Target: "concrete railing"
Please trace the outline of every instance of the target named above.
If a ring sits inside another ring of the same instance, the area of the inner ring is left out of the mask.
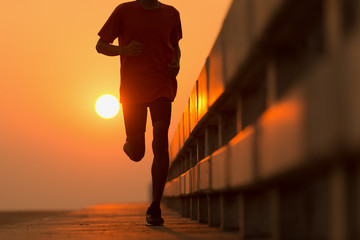
[[[356,0],[234,0],[225,20],[221,31],[195,85],[170,147],[171,162],[169,176],[164,193],[164,202],[171,207],[177,209],[185,216],[213,226],[219,226],[224,230],[238,230],[243,238],[281,239],[359,239],[360,233],[360,37],[360,3]]]

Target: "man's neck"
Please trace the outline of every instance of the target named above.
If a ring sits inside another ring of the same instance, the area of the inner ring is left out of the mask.
[[[155,9],[159,7],[160,6],[160,2],[159,4],[158,0],[136,0],[143,8],[148,9]]]

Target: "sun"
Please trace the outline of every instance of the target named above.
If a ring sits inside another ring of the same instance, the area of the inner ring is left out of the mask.
[[[95,105],[95,109],[98,115],[103,118],[108,119],[112,118],[117,115],[118,112],[120,107],[118,99],[114,96],[109,94],[105,94],[107,95],[103,95],[98,98]]]

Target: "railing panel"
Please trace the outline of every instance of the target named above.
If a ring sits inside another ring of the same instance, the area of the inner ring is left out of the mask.
[[[185,194],[186,196],[186,173],[185,173],[181,175],[179,179],[180,183],[180,195],[184,196]]]
[[[197,116],[198,121],[207,113],[208,107],[208,73],[207,66],[208,64],[206,63],[201,71],[199,76],[198,79],[198,118]]]
[[[176,196],[180,196],[181,194],[181,184],[180,179],[175,179],[173,185],[174,183],[174,195]]]
[[[185,136],[184,121],[184,113],[183,113],[180,119],[179,124],[179,132],[180,146],[180,150],[183,147],[186,140]]]
[[[185,194],[188,195],[191,193],[192,189],[192,182],[190,170],[188,171],[187,171],[184,177],[185,179]]]
[[[189,105],[190,117],[190,132],[192,132],[198,122],[198,82],[197,80],[191,92],[189,101],[190,101]]]
[[[212,190],[218,190],[227,188],[229,186],[228,173],[230,171],[229,166],[229,160],[228,158],[229,154],[227,146],[225,146],[221,148],[214,152],[211,158],[211,170]]]
[[[199,176],[200,180],[199,189],[201,191],[205,191],[209,190],[211,186],[211,181],[210,183],[211,178],[210,173],[210,157],[208,157],[204,159],[198,164],[199,166]]]
[[[188,103],[186,105],[184,112],[184,121],[183,119],[184,123],[183,125],[184,127],[184,142],[189,138],[190,134],[190,101],[188,101]]]
[[[164,196],[167,197],[176,197],[180,196],[180,186],[179,188],[180,183],[179,178],[176,178],[171,181],[166,183],[164,191]]]
[[[191,193],[197,193],[199,190],[199,186],[198,182],[199,178],[198,175],[199,177],[199,165],[197,165],[191,169],[190,172],[191,180],[190,178],[191,184]]]
[[[305,127],[304,104],[305,106],[304,96],[304,92],[302,88],[297,88],[291,92],[281,101],[266,111],[259,120],[259,137],[258,141],[259,145],[259,170],[261,177],[266,178],[293,169],[303,163],[307,154],[305,144],[305,135],[306,131]]]
[[[249,126],[232,139],[229,143],[230,153],[230,169],[229,173],[230,181],[230,185],[232,188],[241,187],[245,186],[251,183],[255,180],[255,146],[255,129],[253,126]]]
[[[226,86],[230,82],[234,80],[236,73],[244,62],[246,57],[250,51],[251,37],[251,29],[250,12],[248,11],[250,2],[249,0],[236,0],[231,7],[225,20],[223,26],[221,33],[223,37],[223,42],[224,60],[226,64],[225,70],[225,74]]]
[[[169,153],[170,163],[171,165],[173,161],[174,161],[180,149],[180,142],[179,127],[177,127],[177,128],[171,142],[170,143],[170,149]]]
[[[223,45],[222,38],[222,34],[221,36],[220,34],[215,43],[209,56],[209,74],[208,81],[209,79],[208,96],[208,101],[209,108],[213,104],[224,91],[225,87],[224,68]]]

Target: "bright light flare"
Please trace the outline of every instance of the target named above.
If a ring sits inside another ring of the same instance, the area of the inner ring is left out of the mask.
[[[96,111],[99,116],[103,118],[108,119],[115,117],[119,111],[120,105],[118,100],[115,96],[108,94],[107,94],[99,97],[96,102],[95,107]]]

